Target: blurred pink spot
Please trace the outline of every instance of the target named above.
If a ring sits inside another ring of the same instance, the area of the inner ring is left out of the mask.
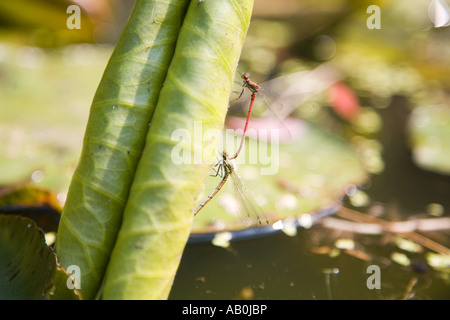
[[[247,132],[247,137],[264,141],[278,140],[279,142],[292,142],[301,138],[304,134],[306,130],[306,126],[303,121],[295,118],[286,118],[282,121],[268,117],[266,118],[256,118],[250,120]],[[226,127],[236,130],[243,130],[247,118],[235,117],[230,117],[232,116],[226,118]],[[272,136],[277,132],[279,136],[278,139]],[[263,130],[265,134],[262,134]]]
[[[350,121],[360,112],[360,108],[358,99],[353,90],[349,87],[341,82],[337,82],[332,85],[328,91],[328,99],[333,109],[338,115],[347,120]]]

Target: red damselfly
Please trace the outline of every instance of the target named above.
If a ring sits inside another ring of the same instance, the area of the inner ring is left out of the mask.
[[[335,69],[329,64],[323,64],[315,69],[306,71],[302,71],[282,76],[266,81],[259,85],[250,80],[248,73],[241,74],[242,82],[238,82],[242,87],[242,91],[234,91],[239,95],[231,101],[232,107],[244,108],[248,107],[243,133],[238,149],[234,155],[230,155],[230,159],[236,159],[243,148],[245,139],[249,134],[248,130],[251,115],[255,108],[262,104],[266,110],[270,111],[277,122],[283,125],[273,124],[269,126],[279,131],[277,137],[283,137],[284,141],[291,140],[296,137],[298,122],[285,123],[285,119],[300,106],[305,104],[309,100],[318,94],[326,90],[339,80],[339,76]],[[250,98],[240,99],[244,94],[247,88],[250,94]],[[230,117],[234,123],[238,123],[237,118]],[[306,108],[306,111],[300,111],[300,115],[306,112],[311,108]],[[269,135],[268,140],[272,139]]]
[[[243,133],[240,144],[236,152],[233,156],[229,157],[230,160],[237,158],[243,146],[245,139],[251,114],[257,93],[259,92],[259,86],[253,82],[249,79],[249,74],[245,72],[242,76],[243,81],[242,86],[243,87],[238,98],[240,98],[244,93],[246,88],[250,90],[251,94],[251,98],[246,121],[244,128]]]

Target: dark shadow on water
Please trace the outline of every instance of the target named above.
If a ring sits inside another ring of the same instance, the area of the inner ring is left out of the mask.
[[[432,172],[428,172],[420,168],[413,162],[412,155],[409,145],[407,133],[407,123],[410,112],[409,102],[406,97],[395,96],[390,107],[380,110],[380,114],[383,120],[383,131],[381,132],[380,141],[384,147],[383,157],[385,165],[385,169],[383,173],[372,178],[372,186],[368,191],[373,199],[388,204],[395,204],[407,212],[413,213],[424,212],[428,204],[433,203],[438,203],[446,208],[450,208],[450,177],[437,174]]]

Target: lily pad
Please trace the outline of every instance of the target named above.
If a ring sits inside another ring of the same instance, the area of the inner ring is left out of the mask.
[[[345,189],[350,185],[359,185],[365,182],[368,175],[356,152],[352,146],[340,138],[309,123],[302,122],[303,128],[295,141],[278,144],[269,143],[252,139],[247,139],[243,150],[239,156],[236,171],[252,194],[256,202],[271,223],[293,217],[299,217],[306,213],[310,214],[339,202],[345,193]],[[220,191],[197,215],[194,220],[193,233],[210,233],[222,231],[237,230],[248,228],[231,204],[236,201],[233,196],[232,183],[227,181]],[[204,199],[217,186],[221,179],[213,176],[208,179],[203,195]],[[240,137],[235,137],[230,133],[225,136],[227,141],[236,141]]]
[[[113,48],[85,44],[69,46],[61,49],[47,50],[35,47],[20,46],[10,43],[1,43],[0,48],[2,55],[2,85],[0,89],[2,104],[0,111],[0,151],[0,184],[11,184],[29,178],[40,185],[59,192],[66,192],[76,164],[79,159],[83,136],[89,111],[89,105]]]
[[[427,170],[448,175],[450,174],[450,163],[448,160],[450,157],[450,108],[444,105],[438,105],[434,106],[417,108],[412,112],[410,120],[410,128],[413,156],[415,163],[419,166]]]
[[[43,233],[40,231],[32,220],[23,217],[10,215],[0,215],[0,299],[4,300],[29,299],[42,299],[45,290],[49,284],[56,265],[54,252],[46,245]]]
[[[51,300],[81,300],[82,296],[80,291],[76,289],[76,287],[71,278],[70,280],[69,278],[71,275],[67,273],[65,269],[58,264],[57,265],[55,271],[53,275],[52,284],[46,292],[46,299]],[[68,283],[72,284],[70,289]]]
[[[12,214],[19,215],[33,219],[44,232],[56,232],[59,221],[61,209],[61,205],[56,196],[52,191],[29,183],[20,183],[14,185],[0,186],[0,213],[5,214]]]

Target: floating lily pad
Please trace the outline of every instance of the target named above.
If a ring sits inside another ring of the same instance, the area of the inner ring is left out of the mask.
[[[44,291],[50,283],[52,275],[55,269],[55,256],[52,250],[46,245],[44,236],[32,220],[23,217],[10,215],[6,216],[0,214],[0,299],[6,299],[10,300],[17,299],[42,299]]]
[[[450,107],[442,105],[416,108],[412,113],[410,121],[410,128],[413,156],[415,162],[419,166],[427,170],[443,174],[450,175]]]
[[[61,49],[47,50],[35,47],[20,46],[12,44],[2,43],[0,49],[2,56],[0,63],[2,84],[0,88],[1,103],[0,114],[0,151],[0,184],[9,184],[29,178],[36,182],[57,192],[66,192],[75,167],[79,157],[91,100],[111,52],[111,48],[85,44],[68,46]]]
[[[44,232],[56,232],[58,226],[61,209],[62,211],[61,205],[56,196],[52,191],[26,183],[21,183],[14,185],[0,186],[0,213],[5,214],[11,214],[24,216],[33,219]]]
[[[82,298],[80,291],[76,289],[76,287],[72,280],[68,278],[72,275],[69,275],[58,263],[55,270],[53,275],[52,284],[46,292],[46,299],[51,300],[81,300]],[[72,284],[70,289],[68,283]]]

